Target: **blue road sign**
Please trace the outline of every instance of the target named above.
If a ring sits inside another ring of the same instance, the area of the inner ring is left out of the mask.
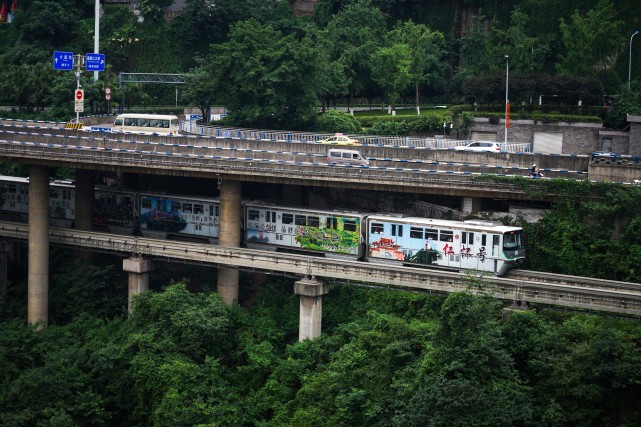
[[[86,71],[105,71],[105,61],[104,54],[96,53],[86,53]]]
[[[53,68],[57,70],[73,70],[74,56],[72,52],[68,52],[54,51],[53,62]]]

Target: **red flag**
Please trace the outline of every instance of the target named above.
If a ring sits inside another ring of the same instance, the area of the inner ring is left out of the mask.
[[[510,103],[508,102],[507,101],[506,108],[505,127],[508,128],[510,127]]]

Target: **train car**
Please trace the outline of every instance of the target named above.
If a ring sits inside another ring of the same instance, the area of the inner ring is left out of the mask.
[[[12,215],[13,218],[17,220],[22,220],[22,216],[28,215],[28,178],[5,176],[0,176],[0,209],[8,220],[7,214]]]
[[[197,238],[213,242],[218,239],[220,228],[219,222],[220,216],[220,203],[218,198],[207,198],[186,196],[170,195],[159,193],[139,193],[138,196],[140,229],[145,236],[157,238],[175,238],[181,236],[193,236]]]
[[[469,269],[490,272],[501,276],[521,262],[525,256],[525,249],[521,228],[505,226],[483,221],[454,221],[387,215],[371,215],[366,218],[366,257],[371,260],[393,262],[401,264],[430,265],[455,269]]]
[[[27,178],[7,176],[0,176],[0,209],[6,219],[24,222],[28,221],[29,179]],[[73,184],[68,181],[55,181],[50,184],[49,194],[50,219],[51,225],[62,227],[68,227],[72,224],[75,214],[75,193]]]
[[[361,228],[363,213],[332,210],[318,210],[309,208],[277,206],[268,202],[255,201],[244,203],[245,218],[244,239],[246,246],[250,248],[309,253],[331,257],[346,257],[352,259],[358,259],[361,255],[360,251],[362,239]]]
[[[138,215],[136,207],[136,192],[129,190],[117,188],[99,186],[95,188],[94,194],[93,217],[93,223],[96,230],[105,231],[121,234],[131,234],[135,228],[139,227],[139,224],[135,223],[135,219]]]

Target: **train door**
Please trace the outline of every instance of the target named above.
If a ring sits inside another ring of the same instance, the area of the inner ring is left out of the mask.
[[[493,260],[493,271],[495,274],[498,273],[500,267],[499,262],[501,258],[500,235],[492,235],[492,244],[491,257]]]
[[[278,229],[275,237],[277,244],[281,244],[287,246],[294,246],[295,239],[294,235],[295,231],[294,222],[294,215],[289,212],[281,212],[280,219],[280,229]]]

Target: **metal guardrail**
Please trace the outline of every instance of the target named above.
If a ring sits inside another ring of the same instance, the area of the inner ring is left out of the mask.
[[[191,121],[183,121],[180,128],[184,132],[205,136],[271,141],[296,142],[317,142],[335,134],[325,134],[272,130],[262,130],[204,125]],[[369,145],[393,147],[416,147],[430,149],[447,149],[466,145],[475,141],[469,140],[454,140],[436,137],[385,136],[367,135],[347,135],[357,140],[363,145]],[[502,152],[531,152],[531,144],[523,143],[499,143]]]

